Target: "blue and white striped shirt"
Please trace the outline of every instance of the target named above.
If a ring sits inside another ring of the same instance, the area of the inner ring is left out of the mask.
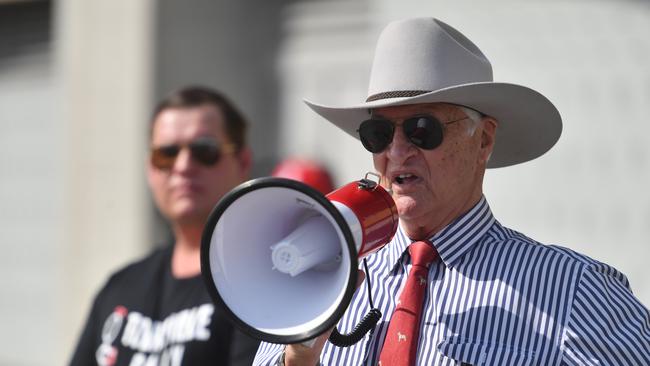
[[[543,245],[496,222],[484,196],[476,206],[431,238],[441,257],[430,266],[428,291],[425,300],[417,358],[420,365],[650,365],[650,313],[633,295],[625,276],[612,267],[562,247]],[[400,228],[390,244],[368,258],[374,303],[384,315],[374,330],[358,343],[348,348],[339,348],[327,342],[321,356],[321,365],[376,365],[391,315],[410,268],[410,260],[407,249],[411,241]],[[363,285],[358,290],[338,326],[341,333],[349,333],[368,311],[367,286]],[[261,343],[254,365],[273,365],[283,350],[282,345]]]

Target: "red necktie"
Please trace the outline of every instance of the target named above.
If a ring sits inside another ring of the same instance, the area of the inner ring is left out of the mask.
[[[428,267],[438,255],[432,244],[427,241],[419,241],[411,244],[408,249],[411,257],[412,266],[390,322],[380,357],[379,366],[415,365],[416,360],[421,316],[425,291],[427,287]]]

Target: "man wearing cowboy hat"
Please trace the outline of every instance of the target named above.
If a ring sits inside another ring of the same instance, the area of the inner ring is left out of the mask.
[[[262,343],[255,364],[330,365],[650,365],[650,313],[633,295],[625,276],[610,266],[563,247],[542,244],[500,224],[493,215],[481,188],[485,169],[513,165],[537,158],[550,149],[559,138],[562,127],[561,117],[551,102],[536,91],[515,84],[493,82],[491,64],[476,45],[458,31],[437,19],[419,18],[390,23],[379,38],[371,74],[368,100],[353,107],[337,108],[306,102],[314,111],[359,140],[373,155],[374,164],[382,177],[382,185],[391,191],[400,215],[400,227],[389,245],[368,257],[372,298],[384,317],[360,342],[344,349],[327,342],[328,333],[320,336],[312,344],[278,345]],[[369,310],[367,286],[361,286],[338,325],[340,332],[349,332]],[[416,273],[418,281],[408,281]]]

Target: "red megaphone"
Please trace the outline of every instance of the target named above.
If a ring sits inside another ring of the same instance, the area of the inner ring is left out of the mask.
[[[296,343],[313,338],[334,326],[346,309],[356,288],[358,260],[388,243],[397,230],[398,220],[396,206],[389,193],[366,175],[365,179],[347,184],[325,196],[313,188],[300,182],[283,178],[260,178],[243,183],[224,196],[211,213],[203,233],[201,252],[202,273],[212,298],[241,329],[259,339],[274,343]]]

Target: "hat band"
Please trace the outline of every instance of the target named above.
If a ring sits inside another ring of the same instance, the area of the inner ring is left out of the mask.
[[[431,91],[415,90],[405,90],[403,91],[396,91],[384,92],[372,95],[367,98],[365,102],[369,102],[382,99],[396,98],[403,97],[412,97],[424,94]]]

